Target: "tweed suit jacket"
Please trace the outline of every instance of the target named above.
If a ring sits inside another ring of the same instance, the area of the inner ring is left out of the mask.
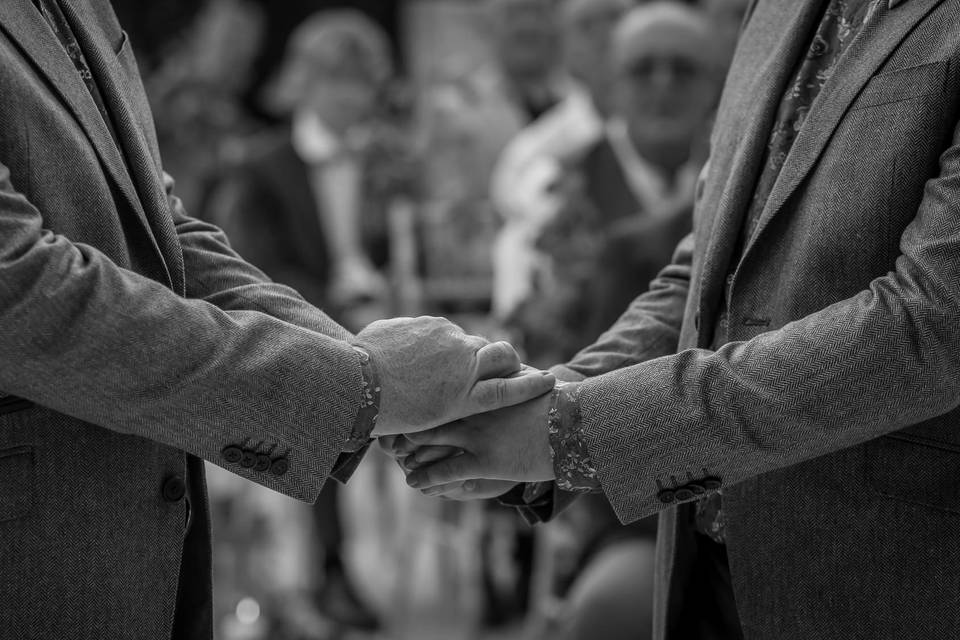
[[[675,639],[679,617],[697,612],[684,604],[693,550],[692,505],[709,477],[722,482],[728,554],[737,606],[747,639],[955,638],[960,630],[960,239],[960,5],[957,0],[882,0],[878,15],[853,42],[809,112],[754,234],[741,253],[736,250],[778,104],[821,15],[821,0],[757,0],[751,7],[721,101],[691,235],[680,243],[673,261],[609,332],[575,358],[563,372],[570,379],[584,378],[581,406],[587,442],[605,492],[621,519],[628,522],[661,510],[655,637]],[[716,331],[725,331],[731,341],[715,352],[709,350]]]
[[[162,492],[168,478],[190,474],[202,484],[200,457],[297,499],[314,500],[346,441],[359,406],[361,372],[348,333],[290,289],[275,284],[235,255],[218,229],[188,217],[173,193],[173,181],[162,172],[151,116],[131,50],[107,0],[62,0],[61,4],[85,54],[116,128],[116,144],[88,90],[59,42],[30,0],[0,1],[0,396],[14,396],[0,402],[0,638],[168,639],[170,634],[189,506]],[[225,462],[220,452],[233,444],[286,460],[289,469],[281,475]],[[193,505],[193,521],[206,522],[205,505]]]

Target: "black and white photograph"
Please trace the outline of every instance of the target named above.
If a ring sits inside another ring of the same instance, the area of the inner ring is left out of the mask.
[[[0,0],[0,640],[953,640],[960,637],[960,0]]]

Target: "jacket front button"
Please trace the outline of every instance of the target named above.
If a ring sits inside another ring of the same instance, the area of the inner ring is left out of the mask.
[[[256,457],[256,462],[253,468],[254,471],[261,472],[267,471],[271,465],[271,460],[269,456],[265,454],[258,454]]]
[[[182,477],[174,475],[167,479],[163,485],[162,492],[164,499],[170,502],[178,502],[183,498],[186,492],[186,487]]]
[[[257,460],[257,456],[255,452],[248,450],[243,451],[240,463],[243,468],[251,468],[255,465]]]
[[[287,458],[278,458],[271,463],[270,469],[270,473],[276,476],[282,476],[288,471],[289,465]]]
[[[232,464],[240,462],[243,456],[243,451],[240,447],[234,446],[228,446],[222,450],[222,456],[225,461]]]

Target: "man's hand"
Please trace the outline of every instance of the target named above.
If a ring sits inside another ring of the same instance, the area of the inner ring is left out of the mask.
[[[467,418],[429,431],[407,435],[407,439],[416,449],[405,461],[405,467],[415,469],[406,477],[409,485],[432,495],[445,495],[445,491],[462,492],[456,484],[479,479],[516,482],[535,482],[555,479],[547,426],[550,398],[549,394],[521,405]],[[449,457],[450,451],[436,448],[451,448],[463,452]]]
[[[443,318],[421,317],[376,321],[357,335],[355,344],[369,353],[376,368],[381,389],[379,415],[373,437],[422,431],[472,415],[522,403],[548,392],[555,384],[554,376],[536,370],[524,369],[516,351],[506,342],[490,343],[485,339],[467,334],[457,326]]]

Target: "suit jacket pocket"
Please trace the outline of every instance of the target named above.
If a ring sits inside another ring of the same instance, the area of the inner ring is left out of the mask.
[[[856,110],[888,104],[944,92],[946,85],[948,62],[938,61],[917,66],[881,73],[872,78],[851,108]]]
[[[26,515],[30,510],[34,502],[34,487],[35,483],[34,460],[34,448],[29,446],[0,449],[0,522],[15,519]]]
[[[867,479],[873,489],[886,497],[960,514],[960,448],[957,444],[914,437],[908,434],[894,434],[878,438],[866,445]]]

